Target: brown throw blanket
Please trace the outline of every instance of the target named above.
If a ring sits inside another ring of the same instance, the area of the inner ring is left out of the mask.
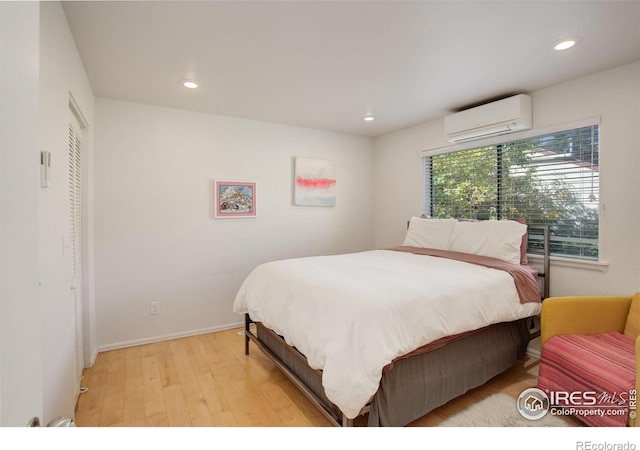
[[[530,302],[540,302],[541,300],[537,279],[537,270],[530,266],[514,264],[495,258],[457,252],[416,247],[404,246],[400,246],[387,249],[391,250],[411,253],[421,255],[440,257],[456,260],[504,271],[508,273],[513,277],[520,301],[522,304]]]

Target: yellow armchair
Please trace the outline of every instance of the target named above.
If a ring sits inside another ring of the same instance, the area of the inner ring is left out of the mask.
[[[541,318],[540,346],[542,351],[547,340],[556,335],[562,335],[577,334],[590,335],[616,331],[635,339],[636,377],[636,393],[640,393],[640,292],[632,296],[560,297],[552,297],[545,300],[542,305]],[[628,424],[632,426],[640,426],[640,418],[630,418]]]

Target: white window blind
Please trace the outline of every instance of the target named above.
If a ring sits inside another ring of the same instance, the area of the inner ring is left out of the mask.
[[[424,157],[425,195],[424,213],[432,217],[444,218],[448,217],[478,220],[493,220],[526,217],[529,224],[549,224],[550,232],[551,254],[576,258],[598,259],[599,195],[599,165],[598,124],[558,132],[449,153]],[[539,248],[542,244],[538,235],[530,234],[529,248]]]

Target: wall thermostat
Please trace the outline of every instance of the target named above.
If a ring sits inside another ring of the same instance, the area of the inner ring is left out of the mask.
[[[40,151],[40,175],[41,187],[45,188],[50,186],[51,159],[50,152],[46,151]]]

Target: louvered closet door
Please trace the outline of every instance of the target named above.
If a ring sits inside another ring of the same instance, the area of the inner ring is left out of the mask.
[[[75,331],[75,363],[76,387],[79,388],[84,366],[83,361],[83,330],[82,265],[82,145],[81,127],[74,115],[70,112],[69,132],[68,163],[69,220],[70,232],[69,252],[71,284],[71,299],[73,303]]]

